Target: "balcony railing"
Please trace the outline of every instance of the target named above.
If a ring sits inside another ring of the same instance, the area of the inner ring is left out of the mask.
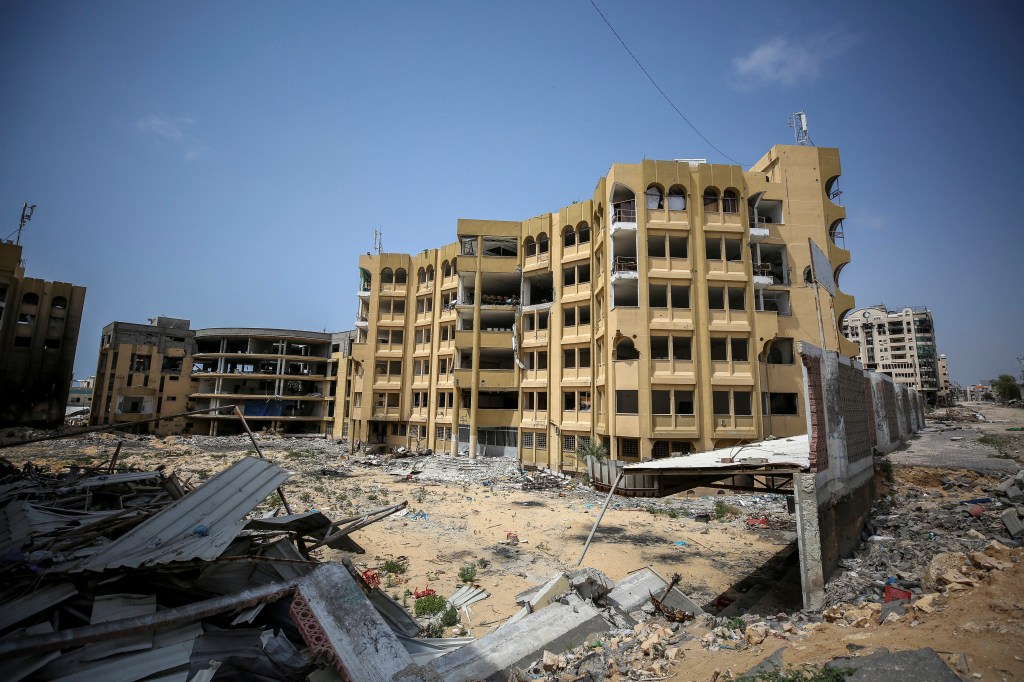
[[[625,272],[636,272],[638,269],[636,257],[623,257],[615,257],[612,263],[612,273]]]
[[[637,219],[637,215],[635,203],[631,201],[618,204],[613,204],[612,211],[612,224],[623,223],[636,223]]]

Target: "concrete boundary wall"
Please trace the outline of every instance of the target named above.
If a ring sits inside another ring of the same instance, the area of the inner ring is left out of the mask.
[[[805,608],[817,609],[823,605],[825,583],[834,571],[841,557],[850,555],[859,544],[860,534],[873,502],[874,490],[873,452],[891,452],[923,427],[923,406],[921,396],[914,390],[894,383],[891,377],[863,370],[859,363],[832,351],[825,351],[801,341],[797,348],[803,368],[807,419],[810,448],[810,472],[794,475],[794,483],[804,603]]]

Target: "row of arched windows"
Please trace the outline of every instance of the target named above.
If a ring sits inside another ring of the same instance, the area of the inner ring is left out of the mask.
[[[659,184],[650,184],[645,193],[645,202],[647,210],[658,210],[666,208],[666,198],[669,211],[681,211],[686,209],[686,190],[677,184],[670,187],[666,196],[665,190]],[[709,187],[704,190],[702,197],[705,212],[739,213],[739,191],[729,188],[721,193],[714,187]],[[628,195],[630,191],[627,187],[617,185],[613,191],[613,203],[622,206],[627,210]]]
[[[40,303],[40,298],[38,294],[31,292],[23,294],[22,301],[22,306],[36,306]],[[67,309],[68,302],[66,298],[62,296],[57,296],[52,299],[51,304],[51,309],[58,309],[62,310]]]
[[[393,269],[385,267],[380,271],[380,280],[382,285],[388,284],[403,285],[407,283],[408,276],[407,271],[403,268]],[[420,267],[417,272],[417,283],[422,284],[429,282],[433,282],[435,277],[435,271],[433,265],[428,265],[426,268]],[[442,277],[448,278],[454,275],[456,271],[456,265],[454,260],[450,262],[445,259],[441,266]]]

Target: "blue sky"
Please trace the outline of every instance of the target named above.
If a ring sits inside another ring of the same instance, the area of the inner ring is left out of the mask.
[[[170,2],[6,2],[0,9],[0,217],[0,238],[16,227],[23,200],[39,205],[23,241],[30,276],[74,282],[89,287],[75,376],[93,374],[101,327],[114,320],[143,322],[156,314],[191,318],[194,327],[235,325],[337,330],[351,328],[354,319],[357,255],[372,248],[372,229],[383,229],[385,250],[413,252],[453,240],[458,217],[520,220],[588,197],[610,164],[652,158],[701,157],[726,162],[677,117],[621,47],[587,0],[512,3]],[[940,351],[949,355],[952,379],[966,384],[1016,370],[1024,345],[1020,188],[1024,183],[1022,129],[1023,10],[1017,3],[699,3],[597,1],[634,53],[689,119],[726,155],[749,165],[774,144],[792,141],[786,117],[805,109],[814,143],[841,149],[847,242],[853,257],[839,284],[861,304],[926,305],[934,310]]]

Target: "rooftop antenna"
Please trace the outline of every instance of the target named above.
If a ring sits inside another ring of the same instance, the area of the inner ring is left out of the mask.
[[[374,250],[379,257],[382,251],[382,232],[376,228],[374,231]]]
[[[22,210],[21,217],[17,233],[16,244],[20,245],[20,240],[22,232],[27,223],[31,220],[33,214],[36,207],[36,204],[30,205],[26,202],[25,202]]]
[[[814,146],[809,136],[807,121],[807,117],[805,112],[801,111],[793,114],[788,120],[788,126],[794,130],[795,138],[795,144],[799,146]]]

